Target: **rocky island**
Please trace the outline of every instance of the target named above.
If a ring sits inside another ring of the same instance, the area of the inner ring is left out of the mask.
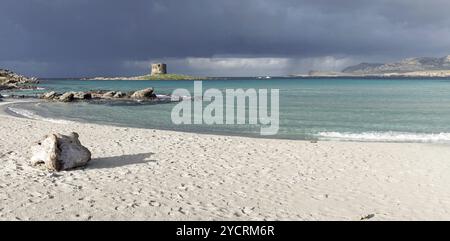
[[[146,75],[127,77],[99,77],[87,78],[83,78],[83,80],[202,80],[207,79],[209,78],[203,77],[199,77],[180,74],[169,74],[167,71],[167,65],[163,63],[155,63],[150,65],[151,73],[147,75]]]
[[[102,77],[84,78],[81,80],[200,80],[209,79],[206,77],[199,77],[186,75],[178,74],[160,74],[158,75],[144,75],[140,76],[124,77]]]

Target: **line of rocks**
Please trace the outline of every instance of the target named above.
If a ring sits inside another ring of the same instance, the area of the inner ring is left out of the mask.
[[[70,102],[82,100],[91,100],[95,99],[100,100],[153,100],[158,97],[154,94],[154,88],[145,88],[147,89],[140,90],[133,92],[127,92],[127,93],[119,91],[103,91],[101,90],[85,92],[67,92],[60,94],[54,91],[46,92],[38,97],[42,99],[63,102]]]

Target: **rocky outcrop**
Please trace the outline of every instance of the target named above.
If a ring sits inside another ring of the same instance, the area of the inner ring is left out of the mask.
[[[38,82],[36,78],[31,78],[21,75],[15,73],[9,70],[1,69],[0,70],[0,90],[11,89],[32,89],[36,87],[32,85],[38,83]]]
[[[148,88],[146,89],[140,90],[133,93],[131,96],[132,99],[147,99],[156,98],[156,95],[152,92],[154,92],[154,89],[152,88]]]
[[[74,99],[81,100],[87,100],[92,99],[92,94],[88,92],[76,92],[74,95]]]
[[[103,94],[102,98],[106,99],[113,98],[116,93],[115,91],[109,91]]]
[[[72,102],[74,99],[74,93],[72,92],[67,92],[65,93],[59,97],[59,101],[64,102]]]
[[[57,97],[57,93],[54,91],[50,91],[52,92],[43,93],[45,94],[41,95],[41,98],[44,99],[51,100],[56,98]]]
[[[85,166],[91,159],[91,152],[80,143],[78,133],[72,133],[68,135],[54,134],[49,135],[32,147],[32,151],[31,164],[35,166],[43,163],[48,171],[59,171],[73,169],[73,168]]]
[[[115,93],[113,97],[116,98],[121,98],[126,97],[126,93],[120,92],[120,91],[116,93]]]
[[[105,92],[106,91],[92,91],[91,93],[90,91],[92,98],[93,99],[101,99],[103,96]]]

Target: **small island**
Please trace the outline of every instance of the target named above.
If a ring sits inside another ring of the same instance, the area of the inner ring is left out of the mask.
[[[82,80],[202,80],[209,79],[208,77],[204,77],[192,76],[181,74],[171,74],[167,73],[167,65],[164,63],[153,63],[155,64],[151,64],[151,73],[147,75],[127,77],[103,77],[85,78]]]

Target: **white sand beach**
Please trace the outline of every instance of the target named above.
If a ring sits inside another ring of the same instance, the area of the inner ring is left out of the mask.
[[[374,215],[370,220],[432,220],[450,219],[450,145],[437,144],[389,143],[367,143],[320,141],[316,143],[305,141],[262,139],[208,135],[156,130],[127,128],[78,123],[57,123],[13,117],[2,113],[0,120],[0,220],[358,220],[369,215]],[[29,165],[30,147],[45,135],[51,133],[68,133],[73,131],[79,133],[81,143],[91,150],[93,158],[87,167],[51,175],[46,171]]]

